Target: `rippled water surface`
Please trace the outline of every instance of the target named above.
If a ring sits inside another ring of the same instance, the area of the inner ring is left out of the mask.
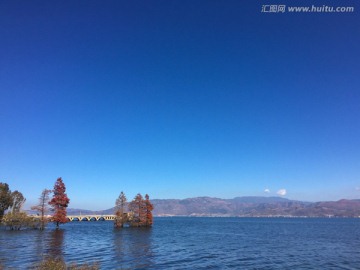
[[[153,228],[133,228],[113,229],[113,223],[108,221],[96,222],[74,222],[63,225],[60,230],[55,230],[53,226],[49,226],[45,231],[28,230],[24,231],[6,231],[0,228],[0,263],[7,269],[28,269],[45,256],[62,257],[68,262],[99,262],[102,269],[360,269],[360,219],[308,219],[278,218],[156,218]]]

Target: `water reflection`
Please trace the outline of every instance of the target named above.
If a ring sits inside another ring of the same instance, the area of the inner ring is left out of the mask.
[[[152,228],[124,228],[120,229],[114,229],[113,237],[114,245],[114,250],[115,254],[114,259],[116,262],[118,268],[137,268],[135,269],[144,268],[148,268],[154,265],[153,257],[154,257],[152,245]]]
[[[33,240],[34,246],[34,252],[36,257],[36,261],[37,261],[41,260],[44,256],[46,251],[45,252],[46,241],[45,236],[49,233],[41,229],[41,231],[36,231],[36,233],[34,233],[34,242]]]
[[[65,232],[64,230],[58,229],[51,232],[50,231],[49,237],[49,241],[47,255],[53,258],[63,259],[64,238]]]

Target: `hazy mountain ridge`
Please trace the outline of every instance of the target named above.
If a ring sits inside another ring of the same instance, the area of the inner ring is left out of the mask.
[[[156,199],[152,200],[154,207],[153,216],[218,216],[229,217],[234,216],[253,217],[282,216],[305,217],[327,217],[331,216],[338,217],[360,217],[360,200],[350,200],[344,199],[337,201],[308,202],[291,200],[279,197],[256,197],[248,196],[246,197],[238,197],[231,199],[224,199],[209,197],[199,197],[184,199]],[[68,215],[89,214],[114,214],[114,208],[101,211],[95,211],[69,208]]]
[[[152,200],[155,207],[154,214],[158,216],[176,215],[191,216],[258,216],[281,215],[288,215],[288,210],[295,207],[305,207],[309,203],[303,202],[291,201],[283,198],[275,197],[239,197],[232,199],[223,199],[207,197],[195,197],[197,198],[192,198],[181,200],[177,203],[166,200]],[[171,211],[173,209],[176,211]]]

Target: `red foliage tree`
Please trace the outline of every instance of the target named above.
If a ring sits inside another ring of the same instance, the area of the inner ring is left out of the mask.
[[[53,197],[49,203],[52,207],[54,214],[52,218],[52,220],[56,225],[58,229],[59,225],[60,224],[67,223],[68,221],[66,215],[67,215],[66,208],[68,207],[69,201],[70,201],[65,192],[66,190],[65,184],[63,182],[61,177],[60,176],[55,183],[53,193]]]
[[[145,218],[145,226],[152,226],[153,222],[153,218],[152,211],[154,209],[153,205],[150,201],[149,196],[147,193],[145,196],[145,213],[146,211]]]
[[[145,225],[146,222],[145,217],[146,219],[145,208],[145,202],[141,194],[139,192],[129,204],[129,209],[133,216],[132,219],[131,225],[136,227],[140,227]]]
[[[154,208],[151,202],[150,201],[149,196],[150,195],[146,194],[144,199],[141,194],[137,194],[135,198],[129,204],[129,209],[131,216],[131,221],[130,225],[132,226],[139,227],[147,226],[146,227],[152,226],[153,222],[153,218],[152,211]]]

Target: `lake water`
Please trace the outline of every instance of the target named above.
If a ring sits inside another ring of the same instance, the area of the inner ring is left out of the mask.
[[[102,269],[360,269],[360,219],[260,218],[188,218],[173,217],[169,218],[155,218],[153,228],[132,228],[114,229],[111,221],[93,222],[74,222],[63,225],[60,230],[55,230],[51,224],[45,231],[30,230],[24,231],[8,231],[0,230],[0,262],[5,268],[26,269],[30,268],[44,256],[62,257],[67,262],[99,262]]]

